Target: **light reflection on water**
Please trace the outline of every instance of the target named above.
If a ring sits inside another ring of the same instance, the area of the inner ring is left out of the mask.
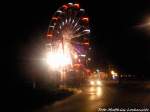
[[[103,92],[101,87],[97,86],[99,87],[93,87],[95,86],[89,88],[90,97],[89,95],[89,100],[96,100],[96,99],[101,97]]]

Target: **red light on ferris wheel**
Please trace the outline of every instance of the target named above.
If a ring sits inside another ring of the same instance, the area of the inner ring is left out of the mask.
[[[74,4],[74,7],[79,8],[80,8],[80,5],[78,4]]]
[[[82,17],[82,20],[85,21],[89,21],[89,18],[87,17]]]

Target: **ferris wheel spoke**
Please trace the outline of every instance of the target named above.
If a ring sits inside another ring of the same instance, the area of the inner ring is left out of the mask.
[[[80,18],[75,22],[73,29],[79,24]]]
[[[72,39],[79,38],[80,38],[87,34],[88,33],[80,33],[82,34],[77,34],[72,37]]]
[[[81,26],[76,29],[75,28],[75,32],[78,32],[82,27]]]
[[[58,9],[54,14],[52,17],[50,24],[48,28],[48,34],[47,36],[50,41],[48,41],[50,45],[54,45],[56,46],[52,46],[52,51],[53,49],[56,53],[58,49],[62,49],[64,48],[60,48],[60,43],[62,47],[62,45],[64,42],[64,46],[67,47],[69,53],[73,53],[69,55],[71,55],[75,54],[79,55],[84,53],[86,52],[85,43],[89,39],[85,40],[85,37],[87,37],[87,39],[90,32],[89,27],[89,20],[85,13],[85,10],[80,8],[80,5],[78,4],[68,3],[59,8]],[[63,41],[63,43],[61,42]]]

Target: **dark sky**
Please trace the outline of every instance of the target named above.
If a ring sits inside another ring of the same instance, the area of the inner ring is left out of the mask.
[[[134,74],[144,74],[149,77],[150,59],[150,35],[142,29],[137,28],[136,26],[143,23],[143,21],[150,13],[150,0],[78,0],[81,5],[86,11],[91,20],[90,22],[91,34],[90,36],[93,49],[93,59],[96,65],[108,63],[114,64],[124,71]],[[44,37],[48,27],[50,19],[53,13],[62,5],[66,3],[72,1],[76,0],[40,0],[42,1],[34,0],[25,0],[17,1],[13,0],[15,1],[5,3],[4,12],[4,18],[6,22],[5,27],[4,27],[6,31],[5,36],[7,38],[3,39],[7,42],[1,42],[4,49],[4,57],[8,57],[11,61],[5,62],[6,67],[11,69],[9,74],[16,73],[21,67],[17,64],[22,62],[22,60],[28,60],[32,59],[31,54],[34,58],[33,54],[38,55],[39,50],[38,44],[41,45],[40,40]],[[36,49],[36,51],[33,50]]]

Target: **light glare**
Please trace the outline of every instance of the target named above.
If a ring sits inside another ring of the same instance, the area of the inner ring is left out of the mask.
[[[50,67],[51,68],[55,70],[59,70],[61,68],[72,64],[72,62],[71,58],[70,53],[66,46],[63,48],[65,48],[63,53],[63,51],[61,47],[61,45],[59,48],[54,51],[51,51],[47,53],[46,60],[47,63]]]

